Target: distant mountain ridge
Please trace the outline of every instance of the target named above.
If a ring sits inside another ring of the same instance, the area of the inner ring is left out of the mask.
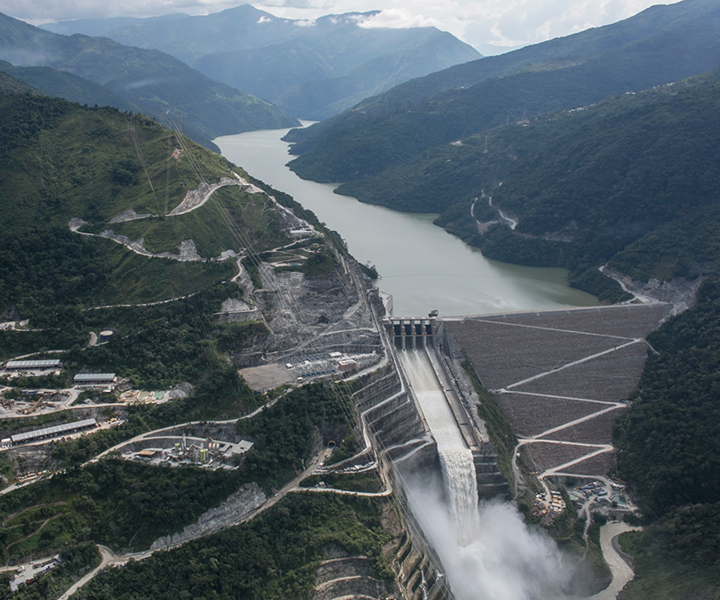
[[[582,110],[563,111],[497,127],[454,144],[439,146],[403,165],[387,170],[381,176],[340,185],[338,192],[398,210],[441,213],[435,222],[481,249],[489,258],[533,266],[558,266],[595,272],[604,262],[637,280],[688,278],[720,270],[720,256],[715,245],[720,213],[720,124],[719,111],[720,69],[685,81],[635,94],[625,94]],[[517,221],[513,231],[504,225],[497,208]]]
[[[13,18],[0,14],[0,59],[19,67],[48,67],[72,73],[101,85],[106,89],[139,107],[144,113],[162,120],[175,121],[181,117],[184,131],[199,143],[212,147],[210,140],[218,136],[265,128],[289,127],[297,124],[296,120],[280,109],[266,102],[208,78],[174,58],[159,51],[127,47],[106,38],[93,38],[82,35],[65,36],[45,31]]]
[[[83,20],[42,26],[47,30],[62,33],[85,33],[105,36],[126,45],[158,49],[186,62],[207,76],[277,104],[298,118],[318,119],[327,117],[353,105],[363,99],[410,79],[482,57],[476,50],[449,34],[432,27],[399,29],[369,28],[358,26],[380,11],[325,16],[312,21],[282,19],[248,5],[244,5],[202,17],[179,15],[148,19]]]
[[[353,108],[310,128],[291,132],[286,139],[296,143],[292,152],[301,156],[290,164],[300,176],[318,181],[344,182],[373,176],[392,166],[401,164],[428,149],[504,123],[555,110],[586,105],[625,91],[636,91],[692,76],[720,66],[720,4],[712,0],[686,0],[674,5],[653,7],[625,21],[525,48],[500,56],[481,59],[405,83],[385,93],[360,103]]]
[[[29,85],[34,89],[48,96],[62,98],[71,102],[82,104],[113,107],[126,112],[142,112],[139,106],[109,91],[101,85],[68,72],[45,67],[16,67],[5,61],[0,61],[0,70]]]

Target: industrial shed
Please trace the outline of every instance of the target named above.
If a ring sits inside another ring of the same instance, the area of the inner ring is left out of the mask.
[[[97,426],[96,419],[92,418],[83,420],[35,430],[14,435],[10,437],[11,441],[13,445],[33,442],[41,440],[70,434]]]
[[[115,383],[116,379],[116,373],[99,373],[95,374],[91,373],[79,374],[75,375],[74,380],[75,385],[86,385],[90,386],[97,385],[106,385]]]
[[[9,371],[23,371],[44,370],[55,369],[61,367],[61,361],[58,359],[48,359],[44,360],[26,360],[8,361],[5,365],[5,369]]]

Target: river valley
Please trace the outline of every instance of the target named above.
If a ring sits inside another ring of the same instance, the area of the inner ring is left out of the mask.
[[[481,253],[432,223],[436,215],[403,213],[374,205],[364,204],[353,198],[333,194],[335,185],[302,180],[284,165],[293,157],[288,154],[289,144],[281,140],[288,129],[259,131],[217,138],[214,142],[221,148],[223,155],[255,177],[292,196],[345,239],[352,254],[359,262],[375,264],[381,276],[377,284],[381,290],[393,296],[395,315],[421,316],[436,308],[444,316],[471,315],[526,310],[595,305],[597,301],[593,296],[568,287],[565,271],[561,269],[529,268],[486,260]]]
[[[374,264],[382,276],[377,287],[393,296],[393,315],[419,317],[436,308],[442,317],[524,312],[512,318],[543,319],[541,310],[598,305],[596,298],[569,287],[564,270],[521,267],[487,260],[482,254],[433,224],[435,215],[402,213],[334,194],[334,185],[302,180],[287,168],[289,145],[280,139],[287,130],[270,130],[223,137],[214,140],[227,158],[257,178],[290,195],[345,239],[350,253],[360,262]],[[417,408],[435,441],[444,485],[426,473],[421,477],[403,480],[410,508],[433,549],[438,553],[454,597],[460,600],[501,597],[510,600],[526,600],[530,598],[560,598],[576,585],[574,569],[550,538],[530,532],[512,504],[500,502],[481,502],[478,508],[474,456],[467,446],[424,353],[403,349],[399,358]],[[537,357],[526,357],[522,352],[527,343],[505,348],[495,354],[502,362],[515,355],[524,366],[540,364]],[[409,425],[393,426],[396,418],[407,417],[406,404],[383,408],[389,431],[404,431]],[[522,322],[512,329],[521,333],[543,331],[540,347],[556,347],[542,325]],[[474,338],[474,342],[460,345],[472,356],[473,344],[495,348],[496,337],[504,339],[504,329],[500,334]],[[562,356],[552,356],[555,370],[569,368],[565,343],[556,348]],[[604,356],[611,350],[581,347],[577,361],[584,363],[595,354]],[[561,311],[561,319],[588,318],[583,311]],[[382,407],[390,398],[379,391],[371,401]],[[588,311],[602,320],[611,314],[604,309]],[[421,439],[421,432],[409,429],[405,437]],[[555,429],[571,427],[577,417],[574,412],[569,422]],[[541,413],[547,412],[547,405],[535,402]],[[585,595],[596,590],[581,583]],[[577,477],[598,475],[594,472],[580,472]],[[492,326],[503,315],[490,316]],[[467,326],[456,319],[448,319],[462,328]],[[565,331],[560,324],[551,331]],[[392,444],[408,443],[404,438]],[[413,423],[421,427],[419,416]]]

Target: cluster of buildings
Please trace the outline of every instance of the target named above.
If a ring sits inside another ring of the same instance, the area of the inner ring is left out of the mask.
[[[546,493],[537,493],[535,499],[531,512],[532,516],[541,520],[544,525],[551,525],[555,518],[564,512],[566,508],[566,503],[559,491],[553,490],[548,498]]]
[[[53,374],[58,376],[62,369],[62,363],[60,359],[34,359],[32,360],[11,360],[6,362],[3,368],[4,373],[11,376],[23,374],[32,376]],[[113,386],[117,381],[116,373],[79,373],[74,376],[73,381],[74,385],[80,387],[90,387]]]
[[[286,363],[286,367],[293,370],[297,377],[297,381],[301,382],[314,377],[332,375],[336,375],[343,376],[359,370],[363,364],[371,363],[378,359],[375,353],[368,355],[358,355],[348,356],[340,352],[331,352],[326,355],[312,355],[300,357],[294,362],[290,362]]]
[[[606,485],[599,481],[593,481],[570,492],[570,496],[576,503],[579,508],[590,502],[596,502],[600,507],[613,505],[611,506],[615,507],[619,504],[621,508],[627,509],[627,504],[623,497],[617,494],[611,496]],[[614,492],[617,492],[624,489],[624,485],[613,482],[610,482]]]
[[[151,438],[145,439],[141,450],[135,450],[133,444],[124,451],[122,456],[127,459],[148,462],[159,465],[166,464],[171,466],[188,465],[198,465],[210,468],[232,468],[236,467],[234,459],[248,451],[253,446],[252,442],[243,440],[237,443],[219,441],[208,438],[190,437],[183,435]]]

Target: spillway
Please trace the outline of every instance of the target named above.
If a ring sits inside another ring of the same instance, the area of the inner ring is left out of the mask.
[[[478,495],[475,468],[473,456],[465,442],[425,350],[404,350],[399,353],[402,364],[433,437],[436,442],[441,464],[446,493],[453,519],[459,532],[473,532],[478,518]],[[470,542],[469,536],[465,541]]]

